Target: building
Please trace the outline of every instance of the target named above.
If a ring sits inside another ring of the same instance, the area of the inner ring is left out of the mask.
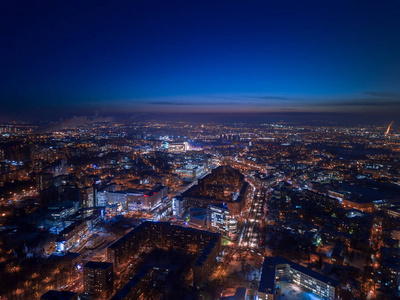
[[[104,299],[110,297],[113,291],[114,278],[113,277],[113,264],[106,262],[100,262],[90,261],[83,266],[84,277],[84,292],[83,294],[85,298],[90,299],[96,298],[97,299]]]
[[[377,272],[378,282],[383,289],[396,290],[397,292],[400,288],[400,249],[396,248],[381,247],[380,252],[380,267]]]
[[[229,230],[230,238],[232,239],[236,239],[238,232],[238,221],[232,218],[229,221]]]
[[[70,225],[60,232],[58,237],[56,241],[56,249],[57,251],[62,253],[66,251],[81,240],[87,233],[88,231],[88,227],[85,221],[77,221]]]
[[[340,202],[340,204],[343,200],[344,199],[349,196],[345,193],[345,192],[333,190],[328,190],[328,195],[331,197],[338,199]]]
[[[117,204],[125,208],[127,207],[127,196],[128,196],[126,192],[119,191],[115,191],[113,192],[108,192],[108,204],[111,205]]]
[[[133,211],[131,210],[135,211],[142,210],[143,208],[144,194],[145,196],[146,190],[131,190],[131,189],[126,191],[127,195],[127,199],[126,199],[128,207],[128,210]]]
[[[364,212],[372,212],[375,208],[377,203],[386,202],[387,198],[387,193],[367,187],[364,187],[360,185],[354,185],[343,183],[340,186],[339,191],[328,191],[329,195],[338,199],[342,204],[344,208],[348,209],[352,209],[352,208],[360,210]]]
[[[375,205],[373,201],[366,199],[360,199],[354,198],[356,199],[351,198],[349,199],[343,199],[342,204],[346,209],[355,209],[366,212],[372,212],[374,208]]]
[[[106,190],[98,192],[97,197],[97,201],[96,206],[99,207],[107,206],[109,204],[108,201],[108,192]]]
[[[96,200],[97,198],[97,190],[95,186],[95,185],[92,186],[83,188],[80,190],[81,196],[81,207],[84,208],[90,208],[94,207],[97,202]]]
[[[199,208],[190,208],[189,212],[189,216],[190,218],[189,222],[191,225],[195,225],[202,228],[207,228],[207,209]]]
[[[61,159],[60,162],[53,167],[54,171],[53,169],[54,178],[55,177],[62,175],[68,175],[68,170],[67,159]]]
[[[166,187],[162,185],[161,185],[145,193],[144,194],[142,205],[143,209],[151,209],[162,201],[163,199],[167,197],[168,193],[168,187]]]
[[[196,248],[198,257],[193,267],[193,280],[195,286],[201,286],[215,266],[216,259],[220,252],[221,246],[221,235],[217,233],[213,233],[201,230],[169,224],[168,222],[151,222],[147,221],[142,223],[131,231],[108,247],[107,252],[108,261],[112,263],[117,270],[124,262],[127,262],[135,256],[144,245],[151,246],[154,244],[161,245],[168,247],[174,247],[185,250],[191,248]]]
[[[108,192],[108,205],[117,204],[125,208],[131,211],[148,210],[152,209],[164,199],[168,196],[168,188],[162,185],[158,185],[151,190],[137,190],[131,189],[124,191],[120,191]]]
[[[64,201],[66,202],[56,204],[48,207],[48,211],[50,215],[53,219],[58,220],[64,219],[73,215],[78,212],[79,208],[79,202],[77,201],[74,202],[70,201]]]
[[[398,206],[393,206],[395,207],[386,208],[385,210],[387,215],[390,217],[399,219],[400,217],[400,207]]]
[[[41,172],[42,173],[37,174],[37,191],[39,192],[43,190],[47,189],[53,186],[54,184],[54,176],[52,175],[54,174]]]
[[[229,210],[231,215],[240,215],[250,191],[250,186],[244,179],[246,178],[239,171],[229,166],[220,166],[219,168],[213,169],[209,175],[198,179],[198,184],[192,187],[182,194],[186,201],[187,208],[193,207],[206,208],[211,204],[218,203],[225,203]]]
[[[50,290],[41,296],[40,300],[78,300],[78,294],[73,292],[67,291],[60,291]]]
[[[214,238],[209,241],[201,252],[200,255],[194,264],[193,271],[193,282],[194,286],[200,287],[205,282],[209,279],[210,274],[216,265],[216,259],[219,255],[220,250],[220,239]]]
[[[187,142],[184,142],[180,143],[169,143],[168,150],[171,152],[179,153],[180,152],[185,152],[189,150],[189,144]]]
[[[236,220],[232,219],[228,207],[223,203],[219,203],[217,204],[212,204],[208,206],[207,213],[207,225],[208,229],[215,230],[226,236],[234,236],[237,232],[237,224]]]
[[[66,254],[61,256],[59,255],[53,254],[48,257],[47,262],[52,268],[62,270],[63,274],[66,276],[76,276],[76,268],[81,265],[83,255],[81,253],[73,252],[67,252]]]
[[[185,204],[185,200],[183,197],[177,196],[178,197],[174,197],[172,201],[172,215],[177,218],[182,218],[185,212],[186,205]]]
[[[203,173],[205,169],[203,165],[198,165],[186,164],[181,168],[179,168],[175,169],[175,173],[183,180],[192,181],[196,179],[197,177]]]
[[[269,189],[270,188],[277,184],[277,180],[276,176],[272,175],[273,174],[269,175],[263,173],[257,172],[253,174],[250,179],[254,184],[256,186],[259,188]]]
[[[330,300],[339,299],[339,295],[340,283],[337,281],[317,272],[311,270],[298,264],[279,256],[275,257],[265,257],[264,260],[261,277],[259,284],[259,289],[257,295],[257,299],[268,300],[277,299],[279,291],[276,288],[276,283],[280,281],[286,281],[291,282],[321,298]]]
[[[130,281],[111,298],[113,300],[129,300],[144,299],[144,295],[155,289],[163,285],[162,283],[171,280],[178,279],[171,275],[175,273],[177,268],[175,265],[169,265],[158,263],[150,263],[152,264],[147,264],[140,269]],[[164,295],[163,299],[170,299],[170,297]],[[154,297],[157,298],[162,298],[160,297]]]

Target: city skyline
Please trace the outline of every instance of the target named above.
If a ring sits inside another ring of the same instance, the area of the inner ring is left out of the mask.
[[[27,4],[23,2],[7,4],[3,10],[2,43],[3,48],[0,96],[2,118],[53,119],[84,115],[132,115],[152,113],[216,113],[220,114],[343,113],[377,116],[398,117],[400,110],[400,95],[399,80],[400,22],[396,14],[399,8],[399,3],[365,3],[361,6],[354,2],[321,3],[316,1],[275,3],[252,1],[248,3],[226,1],[194,3],[181,1],[166,3],[156,1],[116,3],[103,2]]]
[[[13,0],[0,3],[0,299],[83,300],[99,299],[118,300],[154,299],[283,300],[287,299],[372,300],[400,299],[400,1],[318,1],[212,0],[194,1],[127,0],[39,1]]]

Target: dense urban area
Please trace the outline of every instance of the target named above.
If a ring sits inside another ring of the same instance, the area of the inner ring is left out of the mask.
[[[345,127],[333,124],[314,126],[285,123],[238,123],[151,121],[103,121],[84,125],[66,124],[62,126],[15,122],[0,124],[0,299],[252,299],[396,299],[400,294],[400,139],[392,125]]]

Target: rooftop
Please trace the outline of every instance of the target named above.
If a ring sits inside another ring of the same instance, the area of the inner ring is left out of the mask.
[[[74,299],[77,295],[77,293],[66,291],[59,291],[51,290],[42,295],[40,299],[45,300],[67,300]]]
[[[275,257],[265,257],[264,260],[259,288],[259,292],[268,293],[273,293],[275,286],[275,269],[277,265],[289,265],[293,269],[309,276],[319,281],[327,284],[334,287],[338,286],[341,283],[329,277],[305,267],[284,258],[279,256]]]
[[[104,262],[92,261],[88,261],[84,266],[84,268],[99,269],[103,269],[105,270],[111,267],[112,267],[112,263]]]

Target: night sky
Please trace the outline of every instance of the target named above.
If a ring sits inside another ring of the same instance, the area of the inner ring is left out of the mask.
[[[400,115],[400,1],[218,1],[155,1],[151,0],[129,1],[23,1],[13,0],[0,3],[0,98],[1,106],[0,117],[32,117],[41,118],[99,114],[172,113],[288,113],[297,112],[317,113],[326,112]]]

